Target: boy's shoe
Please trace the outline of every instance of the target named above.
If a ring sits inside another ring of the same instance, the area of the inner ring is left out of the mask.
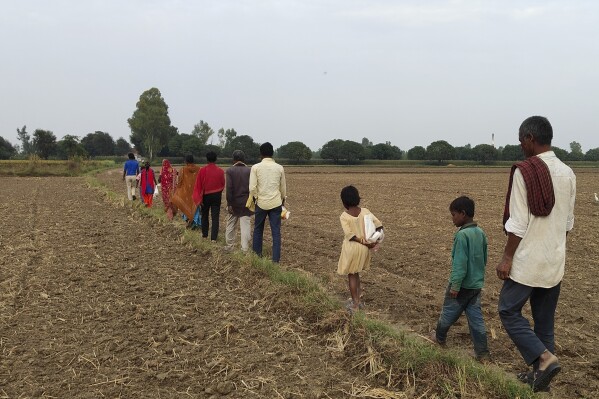
[[[443,347],[447,346],[445,341],[442,342],[437,339],[436,330],[432,329],[430,333],[430,339],[435,343]]]
[[[483,364],[490,364],[492,361],[491,357],[489,353],[484,353],[486,354],[476,355],[475,354],[475,359],[479,362]]]
[[[132,197],[132,200],[136,201],[134,200],[136,200],[136,196],[134,194]]]

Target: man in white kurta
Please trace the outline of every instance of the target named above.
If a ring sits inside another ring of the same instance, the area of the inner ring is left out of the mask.
[[[531,117],[524,121],[520,128],[519,137],[523,151],[527,158],[538,157],[546,164],[552,182],[555,201],[550,213],[545,216],[535,216],[531,210],[526,182],[520,169],[516,169],[513,175],[512,189],[509,198],[509,217],[504,225],[508,238],[502,259],[496,269],[498,277],[504,281],[499,300],[499,312],[503,325],[528,365],[533,365],[533,370],[526,379],[535,391],[547,390],[552,379],[561,369],[555,353],[554,332],[554,319],[562,279],[564,274],[567,233],[572,229],[574,221],[573,214],[576,190],[576,178],[572,170],[557,158],[551,149],[551,142],[553,134],[549,121],[543,117]],[[523,307],[529,300],[535,329],[530,329],[530,323],[521,313]]]

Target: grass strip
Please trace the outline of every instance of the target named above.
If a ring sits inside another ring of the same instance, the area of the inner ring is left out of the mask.
[[[379,352],[386,367],[390,370],[412,374],[416,376],[428,369],[442,370],[441,379],[436,381],[445,397],[466,397],[466,383],[473,384],[491,397],[511,399],[528,399],[536,397],[531,389],[508,374],[497,366],[483,365],[457,351],[440,348],[407,331],[403,331],[380,320],[369,318],[361,311],[352,316],[352,328],[365,331],[365,340]],[[236,252],[231,252],[230,259],[240,264],[246,264],[266,275],[273,282],[292,289],[293,293],[317,319],[322,319],[332,312],[338,312],[343,305],[339,300],[330,295],[314,277],[294,270],[285,270],[278,264],[254,254],[249,256]],[[126,205],[125,197],[112,191],[95,176],[102,170],[96,170],[87,174],[86,179],[88,186],[104,193],[109,201]],[[189,230],[181,223],[183,242],[205,252],[210,252],[221,248],[201,238],[196,231]],[[135,211],[164,222],[168,221],[164,212],[160,209],[130,204]],[[443,382],[444,376],[450,379]]]

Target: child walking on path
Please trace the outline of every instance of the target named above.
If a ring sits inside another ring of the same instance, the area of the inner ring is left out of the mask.
[[[473,221],[475,205],[473,200],[465,196],[453,200],[449,207],[454,225],[459,228],[454,238],[452,253],[452,264],[449,284],[446,290],[443,306],[436,329],[431,332],[431,339],[441,345],[445,344],[449,329],[458,319],[462,313],[466,315],[477,361],[484,361],[489,359],[489,352],[487,344],[487,336],[481,308],[481,290],[484,284],[485,269],[487,261],[487,238],[483,230]]]
[[[154,171],[150,166],[150,162],[146,161],[144,167],[141,171],[140,176],[140,184],[142,196],[144,202],[146,207],[152,207],[153,202],[154,192],[157,182]]]
[[[341,275],[347,275],[349,288],[352,300],[348,305],[348,311],[353,312],[361,309],[360,296],[361,290],[359,272],[368,269],[370,265],[371,255],[370,249],[378,245],[377,241],[369,242],[365,234],[365,217],[368,216],[372,221],[377,232],[382,233],[383,228],[381,223],[368,209],[359,207],[360,199],[358,191],[355,187],[350,185],[341,190],[341,200],[346,210],[341,214],[340,219],[344,234],[344,238],[338,265],[337,273]]]

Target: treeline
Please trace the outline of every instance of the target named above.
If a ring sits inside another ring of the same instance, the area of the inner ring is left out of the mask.
[[[21,146],[14,146],[0,136],[0,159],[22,158],[24,159],[34,155],[44,159],[58,159],[91,158],[101,156],[121,156],[128,153],[132,150],[131,146],[125,139],[120,138],[115,141],[109,133],[98,131],[88,134],[82,138],[72,135],[65,135],[61,140],[57,140],[55,135],[52,131],[40,129],[36,129],[31,137],[27,131],[27,126],[17,129],[18,138],[21,143]]]
[[[229,158],[234,150],[240,149],[245,152],[248,162],[253,163],[259,159],[259,145],[250,135],[239,135],[234,128],[221,128],[216,131],[206,122],[202,120],[194,126],[190,133],[181,133],[171,123],[168,113],[168,107],[158,88],[152,88],[142,93],[128,122],[131,131],[130,144],[122,137],[115,141],[109,133],[97,131],[82,137],[67,135],[58,141],[52,131],[36,129],[31,138],[25,127],[16,130],[21,146],[14,146],[0,136],[0,159],[23,158],[36,155],[44,159],[70,159],[75,157],[88,158],[125,155],[132,150],[146,158],[164,157],[183,157],[188,154],[202,157],[207,151],[213,151],[223,158]],[[366,137],[360,142],[341,139],[330,140],[315,152],[301,141],[292,141],[276,149],[275,157],[298,163],[305,163],[314,158],[337,164],[357,164],[365,160],[419,160],[440,163],[452,160],[476,161],[482,164],[490,164],[498,160],[513,161],[524,159],[520,145],[508,145],[497,148],[489,144],[469,145],[455,147],[443,140],[435,141],[426,147],[416,146],[406,151],[388,142],[375,144]],[[558,157],[565,161],[599,161],[599,147],[583,153],[581,145],[573,140],[569,151],[556,147],[552,147]]]

